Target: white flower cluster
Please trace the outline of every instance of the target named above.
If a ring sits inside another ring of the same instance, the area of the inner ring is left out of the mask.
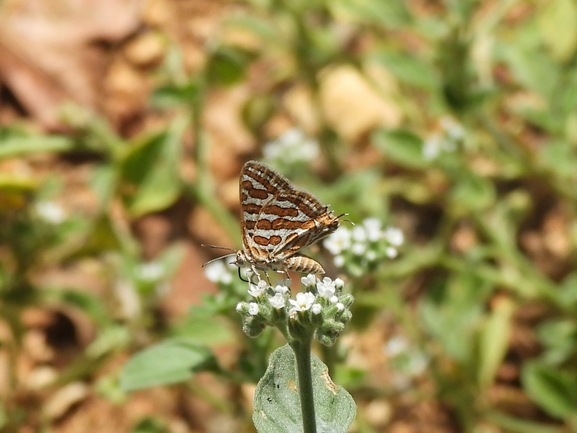
[[[441,131],[432,133],[424,142],[422,151],[425,159],[431,161],[437,158],[442,152],[451,153],[457,150],[458,144],[464,140],[465,136],[465,130],[462,125],[456,122],[453,118],[446,116],[440,120]]]
[[[383,350],[388,359],[395,371],[393,378],[393,383],[398,389],[403,389],[409,386],[412,379],[424,373],[429,363],[429,359],[426,354],[416,347],[412,346],[405,337],[398,335],[393,337],[384,345]]]
[[[144,294],[154,293],[158,296],[162,297],[168,295],[170,289],[170,285],[167,279],[167,270],[164,264],[160,261],[153,260],[148,262],[143,262],[136,264],[133,269],[131,283],[139,293]]]
[[[376,218],[367,218],[361,224],[356,226],[351,229],[347,227],[342,226],[334,233],[324,241],[324,245],[327,249],[334,257],[334,265],[342,269],[350,261],[369,264],[375,263],[383,257],[394,258],[398,255],[398,249],[404,242],[404,236],[401,230],[390,226],[383,229],[381,221]]]
[[[300,279],[305,291],[297,293],[294,299],[290,297],[290,290],[284,285],[270,286],[266,281],[262,280],[255,284],[249,283],[248,293],[254,300],[250,302],[239,302],[236,306],[236,311],[243,316],[243,329],[249,336],[258,336],[265,326],[274,326],[279,328],[285,335],[299,336],[291,334],[290,329],[307,329],[311,336],[315,333],[320,342],[327,345],[332,345],[344,328],[344,324],[350,320],[351,316],[349,308],[354,300],[351,294],[341,294],[345,283],[339,278],[332,280],[326,277],[321,281],[311,274]]]
[[[306,277],[301,278],[301,282],[305,287],[312,288],[316,288],[316,295],[310,292],[296,294],[296,301],[290,300],[293,306],[290,312],[306,311],[310,308],[314,315],[321,312],[322,305],[318,301],[323,300],[322,304],[330,305],[331,304],[336,306],[337,310],[342,311],[346,307],[339,300],[338,294],[344,286],[344,281],[339,278],[332,280],[326,276],[323,280],[315,279],[314,275],[310,274]],[[301,297],[298,295],[306,295]]]
[[[266,143],[263,148],[263,156],[269,162],[273,163],[277,162],[281,164],[288,164],[308,162],[315,160],[318,156],[320,152],[320,148],[317,141],[306,136],[303,131],[297,128],[291,128],[275,140]]]
[[[303,286],[310,289],[314,288],[317,294],[315,294],[309,291],[297,293],[295,299],[289,299],[290,293],[289,288],[284,285],[278,285],[271,290],[267,291],[269,287],[265,280],[260,280],[257,284],[249,283],[249,287],[248,294],[257,300],[268,294],[267,300],[271,307],[277,310],[284,309],[288,302],[291,305],[288,311],[289,315],[310,310],[315,314],[319,314],[322,310],[322,305],[317,302],[321,299],[325,299],[327,303],[334,304],[338,310],[344,310],[344,305],[339,300],[337,293],[344,286],[344,282],[339,278],[335,279],[334,281],[327,277],[322,280],[316,279],[314,275],[310,274],[300,279]],[[249,308],[249,314],[254,315],[258,314],[258,304],[252,302],[248,304]],[[240,307],[242,303],[237,304],[237,311]]]

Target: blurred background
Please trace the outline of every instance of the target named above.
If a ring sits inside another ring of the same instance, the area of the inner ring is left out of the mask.
[[[314,350],[331,367],[332,378],[350,392],[360,407],[351,431],[402,433],[487,432],[560,433],[577,431],[577,3],[573,0],[245,0],[6,0],[0,1],[0,432],[252,432],[252,394],[273,349],[284,343],[273,331],[251,340],[242,334],[234,305],[245,298],[247,286],[222,261],[204,270],[201,265],[221,252],[199,246],[203,243],[240,248],[238,176],[244,161],[262,160],[357,224],[344,223],[339,236],[309,250],[332,278],[341,277],[356,298],[353,321],[334,348]],[[157,365],[143,363],[136,378],[121,372],[132,354],[147,348],[159,348]],[[167,341],[185,342],[199,356],[192,359],[164,346]],[[179,376],[166,365],[179,363]]]

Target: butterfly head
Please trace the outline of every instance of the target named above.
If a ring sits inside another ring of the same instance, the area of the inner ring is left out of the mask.
[[[248,259],[244,250],[238,250],[235,255],[236,259],[234,260],[236,261],[230,262],[240,268],[246,266],[250,265],[251,262]]]

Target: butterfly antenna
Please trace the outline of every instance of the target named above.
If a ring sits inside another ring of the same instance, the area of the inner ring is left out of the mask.
[[[201,244],[202,247],[207,247],[215,249],[220,249],[224,250],[233,251],[236,253],[237,250],[236,250],[232,248],[224,247],[215,245],[207,244]]]
[[[201,244],[202,247],[207,247],[215,249],[220,249],[234,252],[232,253],[217,257],[208,261],[202,265],[202,269],[203,268],[207,265],[221,259],[232,256],[236,256],[237,250],[231,248],[219,246],[208,244]]]
[[[235,253],[227,254],[226,255],[217,257],[208,261],[201,266],[203,268],[211,263],[222,259],[228,257],[236,256],[236,251]]]
[[[337,216],[337,220],[338,219],[344,216],[348,216],[350,214],[346,213],[344,213]],[[349,223],[354,226],[355,224],[355,223],[348,219],[343,219],[342,221],[348,222]]]

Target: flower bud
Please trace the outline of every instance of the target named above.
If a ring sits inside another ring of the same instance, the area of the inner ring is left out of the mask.
[[[247,302],[238,302],[235,309],[240,315],[244,316],[248,316],[249,314],[249,306]]]
[[[287,319],[287,310],[284,308],[272,308],[270,314],[270,320],[273,324],[277,324],[284,323]]]
[[[243,320],[243,332],[248,336],[254,338],[259,336],[266,327],[265,323],[260,319],[256,317],[251,316],[247,317]]]
[[[311,323],[315,328],[323,324],[324,319],[323,310],[320,304],[314,304],[312,308],[311,307],[310,321]]]
[[[340,323],[344,324],[349,322],[352,318],[352,314],[350,310],[348,309],[343,310],[339,316],[338,314],[338,319]]]
[[[340,335],[344,329],[344,324],[338,322],[333,319],[326,319],[322,327],[317,331],[317,339],[324,345],[332,345]]]
[[[331,346],[336,342],[336,338],[338,337],[330,337],[326,335],[317,335],[317,338],[320,343],[325,346]]]
[[[338,278],[337,277],[334,281],[335,288],[340,292],[343,288],[345,283],[344,282],[342,279]]]
[[[354,302],[354,297],[352,294],[348,294],[348,293],[339,297],[339,302],[340,302],[344,305],[346,309],[350,308],[351,306]]]

